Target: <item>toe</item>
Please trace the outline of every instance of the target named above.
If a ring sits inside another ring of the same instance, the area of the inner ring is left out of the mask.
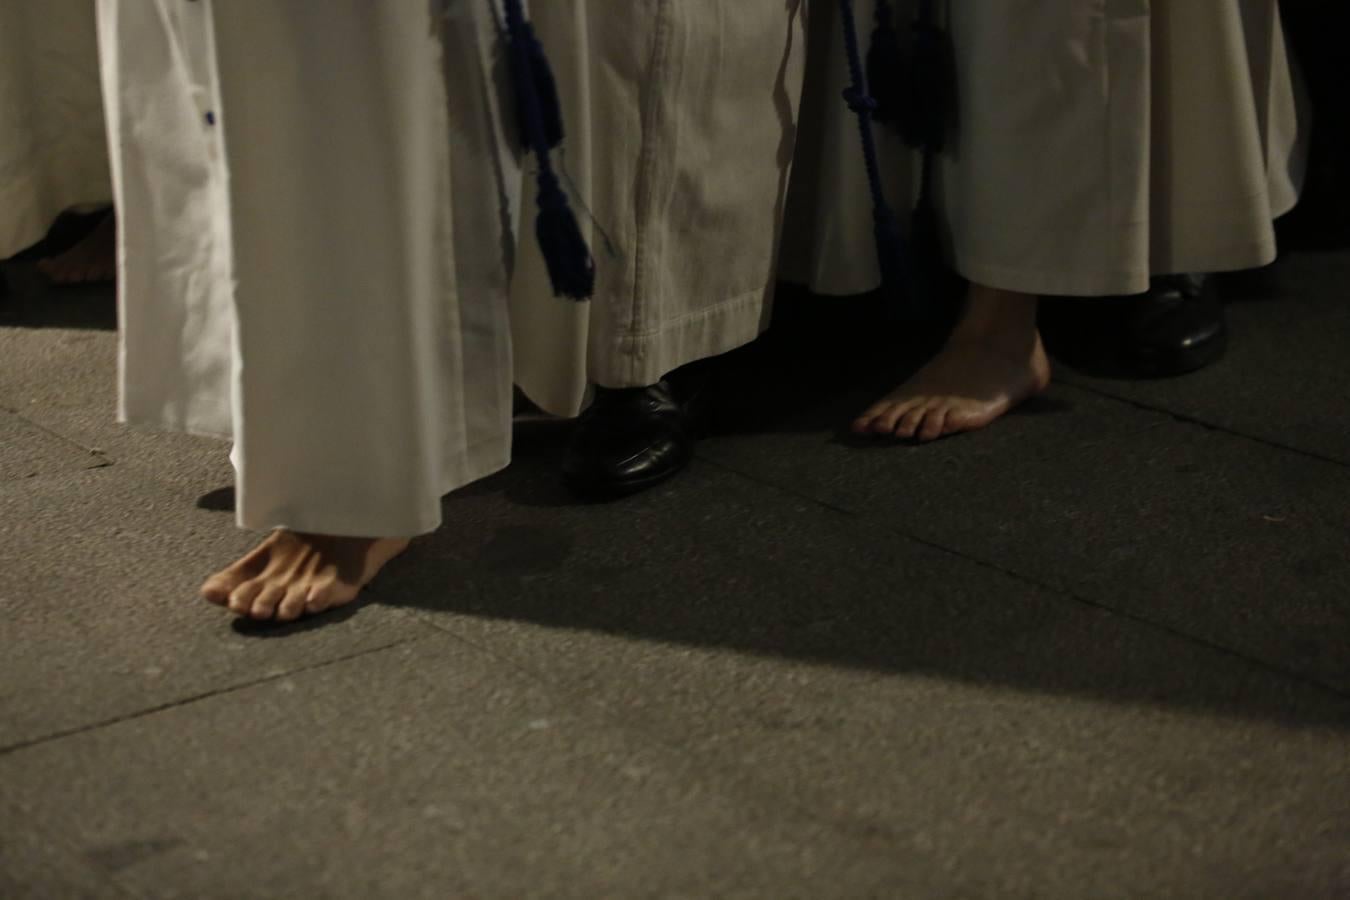
[[[916,435],[917,439],[922,442],[929,442],[941,437],[944,432],[948,411],[946,407],[939,407],[928,410]]]
[[[873,432],[882,435],[893,435],[899,422],[912,410],[922,405],[926,398],[912,398],[902,402],[896,403],[875,419],[873,423]]]
[[[231,592],[228,603],[228,609],[237,615],[248,615],[254,602],[264,586],[261,581],[256,579],[243,582]]]
[[[310,586],[304,607],[306,614],[316,614],[322,612],[336,604],[338,597],[338,585],[333,579],[325,579]]]
[[[278,606],[275,615],[276,620],[282,622],[294,621],[302,616],[306,610],[306,604],[311,588],[307,582],[299,582],[291,586]]]
[[[904,439],[912,439],[919,429],[931,407],[927,403],[916,405],[908,409],[899,419],[894,427],[895,436]]]
[[[263,588],[254,600],[249,613],[252,618],[258,620],[271,620],[275,614],[278,606],[286,594],[286,586],[274,583],[270,583]]]
[[[994,417],[987,415],[983,411],[956,406],[949,411],[946,417],[944,429],[947,434],[951,434],[975,430],[982,428],[989,424]]]

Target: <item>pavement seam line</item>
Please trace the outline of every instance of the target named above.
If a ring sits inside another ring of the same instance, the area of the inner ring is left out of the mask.
[[[1273,449],[1284,451],[1343,468],[1350,468],[1350,461],[1282,443],[1234,429],[1228,426],[1214,423],[1188,414],[1175,411],[1123,396],[1092,386],[1071,381],[1056,384],[1124,404],[1136,409],[1166,416],[1178,423],[1198,427],[1241,439]]]
[[[1241,661],[1256,668],[1329,693],[1340,700],[1350,700],[1350,691],[1242,652],[1209,639],[1087,597],[1070,589],[1045,583],[1035,577],[902,530],[865,514],[843,508],[756,475],[742,471],[719,461],[700,456],[700,460],[751,482],[857,520],[875,524],[890,534],[998,573],[1075,603],[1181,639],[1186,642]]]
[[[433,635],[419,634],[374,647],[234,685],[181,698],[151,707],[0,747],[0,758],[34,747],[153,715],[158,713],[248,689],[272,682],[336,665],[395,648],[430,639]]]
[[[98,464],[89,466],[87,470],[110,467],[116,462],[102,450],[86,446],[40,423],[29,418],[18,410],[7,405],[0,405],[0,412],[9,413],[26,425],[44,434],[98,459]]]

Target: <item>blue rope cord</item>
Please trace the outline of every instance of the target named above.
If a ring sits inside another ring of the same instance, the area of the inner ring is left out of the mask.
[[[524,140],[537,161],[537,203],[539,214],[536,223],[536,234],[555,294],[582,301],[592,295],[595,276],[594,261],[577,224],[550,158],[549,116],[553,116],[557,140],[561,140],[560,114],[556,108],[545,110],[546,102],[556,107],[556,97],[540,97],[541,85],[553,85],[541,45],[525,17],[521,0],[503,0],[514,86]]]
[[[866,171],[873,207],[874,234],[883,283],[893,291],[899,287],[905,266],[904,249],[899,237],[895,217],[885,197],[872,125],[873,115],[877,108],[877,102],[868,92],[857,34],[855,17],[852,0],[840,0],[840,4],[851,84],[842,94],[852,112],[857,115]]]
[[[523,137],[530,151],[536,156],[541,189],[546,179],[557,185],[557,178],[551,164],[543,117],[530,68],[528,48],[537,40],[524,16],[521,0],[504,0],[506,24],[510,42],[514,86],[520,111],[520,119],[524,132]]]

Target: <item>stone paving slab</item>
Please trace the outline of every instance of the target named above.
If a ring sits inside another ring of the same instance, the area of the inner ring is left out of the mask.
[[[1164,410],[1350,465],[1350,320],[1350,252],[1333,253],[1294,252],[1268,272],[1243,276],[1230,284],[1228,293],[1237,296],[1226,306],[1230,329],[1229,349],[1224,359],[1208,368],[1181,378],[1142,380],[1095,378],[1061,368],[1059,378],[1116,397]]]
[[[925,675],[888,674],[508,623],[508,628],[412,642],[0,756],[0,797],[21,809],[25,822],[62,833],[86,861],[146,896],[894,896],[1333,896],[1346,875],[1341,790],[1347,783],[1343,733],[1168,709],[1037,694]],[[1151,684],[1194,692],[1196,682],[1244,681],[1240,668],[1225,660],[1215,670],[1182,649],[1144,646],[1133,671],[1145,673],[1170,654],[1176,669]],[[1108,628],[1087,628],[1080,643],[1100,648]],[[1303,690],[1285,699],[1292,708],[1325,702]],[[1007,654],[1042,664],[1023,640]]]
[[[546,456],[530,459],[446,502],[443,530],[415,545],[402,565],[382,578],[373,591],[381,601],[428,614],[524,621],[556,628],[637,638],[665,644],[720,647],[748,654],[792,657],[850,668],[969,680],[1033,692],[1079,694],[1110,701],[1151,703],[1161,698],[1182,707],[1323,725],[1326,708],[1308,720],[1280,694],[1244,696],[1241,686],[1200,696],[1150,683],[1133,662],[1137,647],[1116,658],[1105,644],[1097,656],[1063,665],[1082,646],[1084,623],[1102,616],[1150,642],[1171,646],[1180,639],[1177,630],[1132,616],[1119,616],[1066,590],[1045,590],[1033,580],[879,527],[876,520],[768,488],[711,464],[697,463],[676,482],[618,504],[592,506],[547,506],[561,489]],[[1021,655],[1003,658],[1008,648],[1037,647],[1050,642],[1042,666]]]
[[[772,441],[741,435],[704,442],[700,455],[789,492],[865,516],[878,527],[945,547],[977,560],[1259,659],[1343,690],[1350,690],[1350,659],[1341,651],[1350,641],[1350,469],[1130,407],[1069,386],[1058,386],[1047,400],[1062,409],[1046,415],[1014,416],[983,434],[957,437],[924,447],[878,444],[862,450],[818,432],[786,430]]]
[[[10,408],[37,426],[107,460],[142,470],[145,475],[178,491],[189,503],[232,484],[233,476],[226,442],[184,435],[127,428],[117,424],[116,334],[106,331],[82,329],[0,328],[0,359],[6,360],[0,370],[0,407]]]
[[[82,858],[78,851],[57,835],[35,827],[30,817],[17,808],[0,805],[0,895],[10,900],[82,900],[96,898],[133,898],[139,895],[121,888],[107,870],[96,867]]]
[[[0,481],[31,478],[38,476],[96,468],[107,464],[106,458],[91,452],[27,421],[10,411],[0,407]]]
[[[383,602],[410,604],[439,627],[495,654],[743,784],[742,789],[887,843],[918,879],[920,896],[1333,896],[1350,875],[1343,796],[1350,790],[1350,700],[1172,632],[879,529],[867,518],[822,508],[700,465],[655,499],[639,497],[613,507],[562,509],[548,528],[520,497],[547,498],[554,477],[541,454],[448,503],[446,529],[416,550],[416,562],[380,584]]]
[[[554,702],[577,715],[594,706],[715,779],[742,804],[770,808],[778,803],[810,838],[783,837],[786,858],[841,842],[826,858],[849,860],[849,874],[812,872],[793,881],[756,881],[785,867],[750,852],[701,876],[722,887],[740,877],[751,894],[853,878],[857,893],[965,888],[976,893],[1034,891],[1062,896],[1110,895],[1112,885],[1253,889],[1252,896],[1293,887],[1315,897],[1339,878],[1335,816],[1312,800],[1339,796],[1345,707],[1234,661],[1209,673],[1186,642],[1109,615],[949,554],[871,529],[862,517],[827,510],[705,464],[663,490],[611,507],[564,503],[551,462],[563,430],[545,425],[541,440],[524,439],[517,467],[447,502],[448,529],[426,542],[373,593],[381,602],[351,621],[364,627],[383,605],[405,605],[565,695]],[[224,896],[239,889],[196,842],[120,826],[79,845],[82,864],[150,895]],[[48,541],[101,537],[97,510],[145,507],[135,559],[168,533],[232,535],[226,517],[185,509],[175,493],[155,486],[99,493],[139,472],[115,467],[85,474],[83,515],[62,530],[35,523]],[[226,678],[218,696],[132,719],[8,754],[58,768],[40,797],[77,778],[55,762],[71,744],[127,728],[144,742],[192,743],[194,727],[146,725],[237,696]],[[369,891],[372,872],[389,885],[387,845],[376,841],[369,858],[349,847],[346,868],[265,874],[244,883],[280,896],[327,877]],[[307,649],[294,638],[279,642],[264,692],[366,660],[282,676]],[[594,883],[549,859],[532,865],[532,887],[568,885],[584,896]],[[482,861],[471,885],[500,885],[500,896],[530,889],[503,880],[503,856],[495,847],[468,855]],[[313,803],[276,804],[272,782],[264,781],[269,821],[308,829]],[[687,865],[650,850],[642,865],[668,886]],[[357,692],[354,704],[329,710],[363,736],[379,731],[350,718],[380,700]],[[190,815],[186,800],[150,790],[158,805],[140,821]],[[94,819],[127,801],[83,782]],[[314,732],[302,722],[262,722],[264,746],[277,735]],[[68,821],[24,799],[31,820],[65,834]],[[423,848],[409,892],[446,883],[425,865]],[[436,707],[424,698],[392,698],[393,708],[415,718]],[[1275,827],[1296,849],[1254,853]],[[671,840],[701,866],[716,862],[711,850]],[[1178,824],[1213,841],[1183,853]],[[194,666],[213,657],[199,652],[203,635],[184,632]],[[759,849],[764,824],[706,825],[747,832]],[[593,841],[619,840],[595,822],[583,830]],[[228,629],[213,632],[228,645],[250,643]],[[382,770],[369,786],[383,796],[391,782]],[[188,624],[211,634],[209,609]],[[579,782],[564,772],[552,788],[566,792]],[[29,886],[55,876],[29,866]],[[21,486],[45,493],[53,480],[35,479]],[[116,763],[97,776],[121,784]],[[82,647],[82,669],[101,669]]]
[[[196,588],[213,567],[241,555],[258,537],[235,530],[229,515],[195,509],[174,492],[118,465],[92,471],[0,483],[0,646],[5,647],[4,678],[0,682],[0,748],[43,738],[408,639],[422,632],[422,626],[394,610],[366,606],[313,625],[250,629],[233,626],[229,615],[195,598]]]
[[[36,824],[61,831],[80,853],[141,894],[160,897],[755,896],[781,886],[784,896],[816,896],[834,890],[863,896],[914,882],[898,857],[873,836],[853,834],[737,795],[681,754],[658,746],[583,709],[568,706],[547,686],[446,635],[184,705],[0,757],[0,794]]]
[[[620,640],[616,636],[483,619],[446,626],[554,684],[604,706],[616,717],[742,785],[747,794],[789,805],[851,834],[870,835],[902,861],[920,896],[1275,896],[1330,897],[1350,881],[1344,799],[1350,785],[1346,735],[1350,706],[1316,691],[1296,690],[1180,642],[1154,647],[1144,635],[1121,634],[1116,624],[1081,623],[1035,642],[1018,637],[983,667],[1047,669],[1055,662],[1093,670],[1103,679],[1133,676],[1157,694],[1151,703],[1039,692],[925,671],[879,673],[716,649]],[[1217,715],[1186,708],[1262,696],[1254,705],[1278,703],[1339,726],[1291,726],[1279,721]]]

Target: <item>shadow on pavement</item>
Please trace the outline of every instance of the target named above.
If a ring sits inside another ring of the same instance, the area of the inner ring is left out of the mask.
[[[1053,590],[950,551],[886,532],[878,523],[754,481],[702,459],[679,478],[646,494],[603,506],[578,505],[564,489],[556,469],[569,424],[543,422],[518,429],[513,467],[448,498],[443,530],[415,544],[404,563],[375,583],[380,602],[484,620],[492,628],[521,623],[671,645],[712,648],[826,665],[1218,715],[1268,719],[1299,726],[1350,728],[1350,708],[1334,690],[1305,680],[1305,690],[1290,688],[1298,676],[1062,590]],[[789,326],[725,359],[716,420],[722,434],[834,433],[864,404],[914,366],[935,335],[918,333],[899,338],[863,322],[878,311],[861,301],[840,301],[834,310],[787,310]],[[1059,415],[1067,405],[1048,397],[1024,414]]]

